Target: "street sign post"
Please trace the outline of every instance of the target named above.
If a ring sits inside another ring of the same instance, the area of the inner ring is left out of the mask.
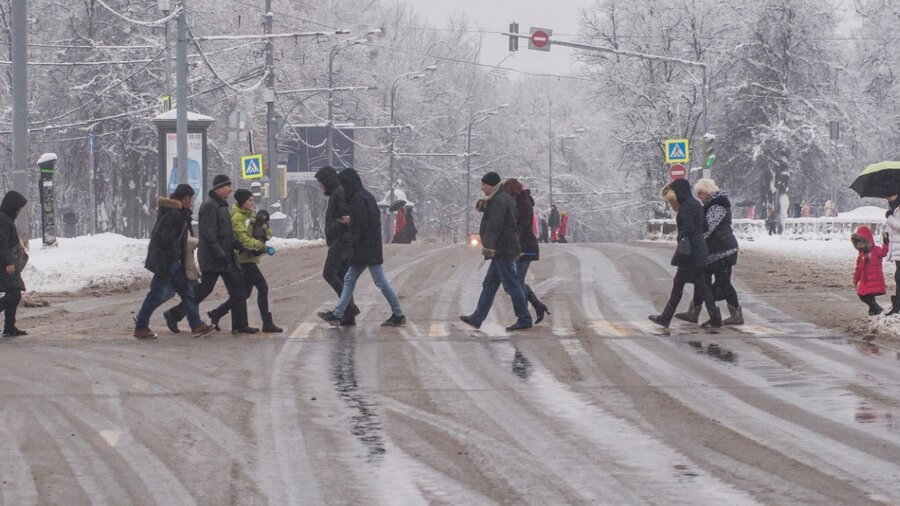
[[[241,171],[242,179],[248,180],[251,179],[259,179],[263,177],[263,165],[262,154],[255,154],[241,157]]]
[[[669,139],[664,141],[664,149],[665,163],[670,164],[688,163],[690,161],[689,140],[687,139]]]
[[[543,28],[531,27],[530,32],[531,34],[529,40],[529,49],[544,51],[550,51],[552,30]]]
[[[687,170],[685,166],[681,164],[675,164],[670,167],[669,171],[669,175],[672,180],[682,179],[687,176]]]

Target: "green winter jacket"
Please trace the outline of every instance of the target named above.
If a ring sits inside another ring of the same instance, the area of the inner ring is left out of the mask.
[[[261,252],[265,250],[266,246],[263,242],[253,237],[253,224],[255,220],[254,211],[242,209],[236,203],[232,205],[231,214],[232,227],[236,238],[242,247],[241,251],[238,252],[238,259],[240,264],[249,263],[260,263],[260,256],[252,254],[250,250],[255,250]],[[267,230],[267,239],[272,237],[271,230]]]

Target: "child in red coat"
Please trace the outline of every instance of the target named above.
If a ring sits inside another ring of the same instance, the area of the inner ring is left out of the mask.
[[[888,254],[888,239],[886,234],[883,238],[883,246],[875,246],[873,234],[869,228],[861,225],[851,237],[854,247],[859,251],[853,278],[859,298],[869,306],[869,316],[881,315],[883,308],[876,302],[876,296],[886,294],[886,287],[882,266],[884,257]]]

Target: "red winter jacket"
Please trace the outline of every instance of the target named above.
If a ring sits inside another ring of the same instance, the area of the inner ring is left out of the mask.
[[[857,288],[857,294],[861,296],[870,295],[882,295],[886,293],[886,286],[883,271],[883,258],[887,255],[888,249],[887,245],[876,246],[872,232],[868,227],[863,226],[858,228],[854,236],[867,242],[871,246],[868,252],[859,252],[853,278],[854,283]]]

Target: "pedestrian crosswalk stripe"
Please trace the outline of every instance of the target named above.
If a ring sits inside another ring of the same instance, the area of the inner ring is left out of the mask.
[[[600,335],[616,337],[624,337],[626,334],[621,331],[612,321],[593,321],[592,326],[595,332]]]
[[[449,336],[449,329],[447,325],[443,323],[431,323],[429,330],[429,336],[435,338],[444,338]]]
[[[298,326],[296,330],[291,334],[290,338],[300,339],[304,339],[308,338],[313,330],[317,327],[317,323],[308,322],[304,322]]]

